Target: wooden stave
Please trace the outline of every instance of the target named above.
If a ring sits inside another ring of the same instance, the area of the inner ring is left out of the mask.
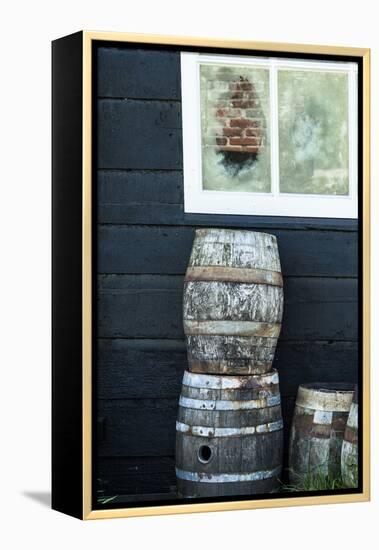
[[[196,229],[195,236],[189,262],[189,267],[200,266],[212,266],[237,267],[259,269],[265,269],[271,271],[280,272],[281,270],[276,237],[272,235],[265,233],[242,230],[234,230],[218,228],[211,228],[207,229]]]
[[[196,233],[184,285],[183,316],[187,344],[189,369],[194,372],[229,374],[260,374],[271,370],[283,313],[283,285],[276,239],[273,235],[248,231],[209,229],[199,229]],[[227,349],[230,339],[227,326],[222,327],[222,332],[218,333],[217,322],[211,327],[207,327],[207,321],[222,321],[226,325],[230,320],[230,332],[236,339],[246,339],[245,352],[241,349],[236,357],[226,359],[222,357],[222,349]],[[216,254],[212,260],[212,246],[233,246],[233,241],[251,249],[249,254],[235,255],[241,265],[231,265],[225,254]],[[236,321],[250,321],[267,323],[267,327],[258,328],[261,332],[255,333],[254,328],[244,327],[240,335],[235,325]],[[195,328],[195,333],[190,325],[195,319],[201,326]],[[202,245],[209,247],[203,259],[201,253]],[[230,301],[235,301],[225,313],[224,304]],[[268,311],[266,303],[268,298],[273,305],[272,311]],[[264,255],[265,249],[270,250],[269,260]],[[251,348],[255,349],[255,357],[251,357]],[[212,305],[212,292],[217,298]],[[267,346],[260,343],[267,338]],[[201,345],[195,343],[197,338]]]
[[[353,399],[353,385],[347,384],[332,384],[304,384],[299,387],[291,428],[289,447],[289,478],[291,483],[296,484],[300,483],[303,477],[312,472],[335,479],[341,476],[341,457],[342,443],[350,407],[346,404]],[[328,389],[329,397],[320,401],[319,386],[340,388],[334,392]],[[332,410],[333,399],[336,398],[338,404],[338,395],[341,403],[335,407],[341,410]],[[304,388],[309,394],[308,404],[313,406],[306,406],[304,402]],[[311,389],[316,386],[315,393],[318,394],[311,399]]]
[[[221,437],[209,436],[206,432],[201,436],[195,433],[183,433],[177,430],[176,435],[176,466],[179,471],[194,472],[207,476],[217,463],[219,471],[213,471],[213,476],[221,474],[234,475],[239,473],[236,464],[232,461],[240,453],[239,467],[248,472],[282,470],[283,434],[281,410],[280,404],[276,406],[239,411],[233,410],[214,411],[198,409],[190,409],[179,406],[178,421],[190,427],[205,425],[212,429],[225,428],[239,430],[243,427],[261,427],[271,423],[273,431],[249,435],[240,435]],[[239,494],[256,494],[274,491],[279,486],[278,474],[261,480],[224,482],[220,483],[190,481],[177,477],[179,494],[187,497],[217,496]],[[225,379],[230,385],[230,378],[240,379],[240,388],[211,389],[212,397],[217,397],[221,400],[237,398],[242,401],[248,402],[250,398],[259,397],[258,392],[270,389],[273,395],[279,395],[279,384],[267,384],[267,375],[250,377],[215,377]],[[211,446],[214,454],[210,463],[202,464],[197,457],[197,450],[203,445]],[[205,385],[202,389],[183,385],[182,395],[201,398],[208,389]],[[244,390],[245,378],[250,378],[250,388]],[[257,383],[259,378],[264,378],[264,382],[260,387]],[[203,375],[197,375],[201,379],[211,378]]]
[[[264,374],[271,370],[277,344],[278,338],[267,337],[245,336],[236,337],[221,335],[186,335],[188,364],[190,372],[203,373],[250,375],[257,374]]]
[[[356,488],[358,485],[359,472],[358,471],[359,466],[358,427],[359,410],[358,405],[358,390],[356,385],[352,402],[347,421],[341,451],[341,473],[343,482],[347,487]]]
[[[236,482],[219,484],[217,483],[199,483],[183,480],[177,477],[177,484],[178,494],[186,498],[206,498],[232,496],[241,495],[241,496],[265,494],[275,492],[278,488],[280,484],[275,477],[270,478],[263,480],[251,482]]]
[[[184,286],[183,319],[190,321],[252,321],[273,324],[281,323],[283,312],[283,291],[282,287],[264,284],[216,281],[185,281]],[[271,303],[271,310],[266,306]],[[211,302],[213,295],[215,299]]]

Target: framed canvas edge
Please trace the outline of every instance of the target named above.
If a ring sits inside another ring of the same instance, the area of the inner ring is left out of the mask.
[[[82,177],[82,321],[82,457],[83,479],[82,507],[84,520],[190,513],[241,510],[264,508],[361,502],[370,501],[370,48],[364,48],[244,41],[189,37],[94,31],[83,31],[83,64]],[[363,180],[362,207],[363,292],[362,315],[364,331],[362,336],[363,356],[363,446],[362,450],[363,490],[359,493],[332,495],[292,497],[278,499],[231,501],[208,503],[203,503],[96,510],[92,509],[92,45],[94,41],[101,41],[218,48],[260,50],[327,55],[341,55],[357,57],[363,61],[363,107],[362,158]]]

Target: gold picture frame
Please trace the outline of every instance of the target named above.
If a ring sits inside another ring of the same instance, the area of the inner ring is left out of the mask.
[[[247,41],[224,40],[207,38],[153,35],[92,31],[82,31],[82,38],[82,183],[82,519],[97,519],[220,511],[355,502],[363,502],[370,500],[370,49],[360,48]],[[92,297],[92,142],[93,131],[92,122],[92,52],[93,42],[103,42],[164,45],[184,47],[228,48],[226,49],[278,52],[288,52],[297,54],[334,55],[349,56],[362,60],[363,74],[363,116],[363,148],[362,155],[363,177],[362,226],[363,241],[362,246],[363,278],[363,324],[364,328],[362,336],[363,360],[363,391],[362,424],[364,428],[362,435],[363,446],[362,450],[363,488],[361,493],[327,495],[297,496],[251,500],[163,505],[128,508],[93,509],[92,504],[92,317],[93,308]]]

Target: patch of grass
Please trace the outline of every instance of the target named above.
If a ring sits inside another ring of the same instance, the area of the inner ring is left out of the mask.
[[[320,472],[314,472],[303,475],[296,474],[292,471],[292,476],[296,479],[295,483],[287,484],[282,483],[281,490],[283,492],[296,492],[315,491],[334,490],[345,489],[349,488],[343,483],[341,476],[336,477],[326,476]]]
[[[97,499],[98,504],[100,504],[104,505],[109,503],[116,499],[118,495],[114,495],[116,496],[106,497],[101,497]]]

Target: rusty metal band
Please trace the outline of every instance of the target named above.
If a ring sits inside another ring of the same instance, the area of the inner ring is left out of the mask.
[[[280,466],[272,470],[266,470],[247,473],[237,473],[233,474],[229,473],[223,473],[215,474],[195,472],[186,471],[176,468],[176,476],[180,479],[193,482],[216,483],[241,482],[257,481],[279,476],[281,472],[282,467]]]
[[[176,422],[176,431],[194,436],[207,437],[213,437],[217,438],[221,437],[242,436],[273,432],[281,430],[283,427],[283,420],[254,426],[250,426],[239,428],[219,428],[204,426],[193,426],[180,422]]]
[[[272,362],[268,363],[260,363],[260,364],[249,359],[241,358],[239,363],[236,359],[230,360],[221,360],[217,361],[213,360],[196,361],[189,359],[189,365],[192,372],[205,372],[212,373],[210,372],[220,373],[224,372],[226,373],[233,372],[247,375],[262,374],[271,370]]]
[[[222,320],[212,321],[204,321],[184,320],[183,322],[185,335],[215,335],[238,336],[255,336],[271,338],[279,336],[281,328],[281,323],[270,323],[250,321],[226,321]]]
[[[346,426],[345,432],[344,435],[344,441],[348,442],[352,444],[357,444],[358,442],[358,433],[356,428],[353,428],[349,426]]]
[[[209,410],[246,410],[266,408],[281,404],[280,395],[275,395],[273,396],[265,397],[260,399],[250,400],[231,401],[229,400],[210,400],[196,399],[180,396],[179,405],[186,409]]]
[[[231,282],[244,283],[265,284],[275,286],[283,287],[283,282],[282,273],[280,272],[270,270],[253,268],[245,268],[218,266],[192,266],[187,268],[185,279],[187,281],[210,281]]]
[[[250,375],[247,381],[246,376],[236,376],[230,375],[226,376],[222,376],[192,373],[188,371],[185,371],[183,377],[183,385],[189,386],[194,388],[207,389],[248,389],[252,387],[262,387],[270,385],[277,385],[279,382],[279,377],[277,371],[273,369],[270,373],[262,375]]]

